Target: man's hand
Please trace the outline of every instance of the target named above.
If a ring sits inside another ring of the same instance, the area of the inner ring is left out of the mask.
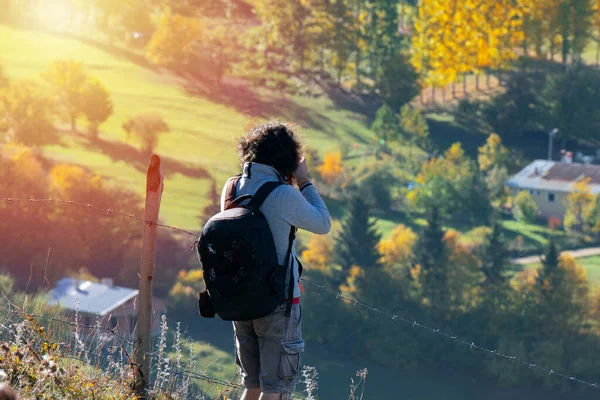
[[[306,179],[308,174],[308,168],[306,162],[306,158],[302,157],[299,162],[296,170],[293,175],[294,175],[295,180],[298,181]]]

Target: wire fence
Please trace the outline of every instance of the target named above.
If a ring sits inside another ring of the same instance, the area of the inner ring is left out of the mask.
[[[428,332],[432,334],[479,352],[511,362],[529,369],[536,370],[570,382],[580,384],[595,389],[600,389],[600,385],[596,382],[591,382],[578,378],[572,374],[556,371],[555,369],[540,365],[533,361],[524,359],[518,356],[505,353],[478,345],[475,341],[467,341],[444,332],[440,329],[423,324],[400,313],[392,313],[364,303],[338,292],[327,289],[325,285],[320,285],[302,277],[302,282],[317,289],[320,294],[326,293],[338,300],[363,308],[369,312],[389,319],[393,322],[400,322],[413,328]],[[11,203],[23,202],[38,203],[59,203],[79,206],[105,213],[107,215],[115,215],[134,219],[146,223],[152,223],[132,214],[121,212],[111,209],[106,209],[85,203],[55,199],[0,198],[0,201]],[[180,376],[202,380],[206,382],[238,389],[243,389],[242,385],[189,370],[179,368],[175,372]],[[75,322],[60,320],[53,317],[41,315],[35,315],[35,317],[46,318],[52,321],[73,326],[78,326],[90,329],[98,329],[107,330],[112,334],[117,335],[115,330],[107,328],[99,328],[94,325],[79,324]],[[164,224],[156,224],[156,226],[197,237],[197,233]]]

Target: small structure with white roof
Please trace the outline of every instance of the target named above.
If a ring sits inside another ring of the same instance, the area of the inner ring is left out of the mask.
[[[57,282],[56,287],[49,292],[51,297],[49,304],[65,310],[68,315],[72,317],[79,314],[81,324],[94,326],[98,324],[105,328],[113,329],[123,335],[133,334],[137,321],[137,304],[138,290],[114,285],[112,279],[103,279],[99,282],[83,281],[73,278],[63,278]],[[153,332],[158,332],[159,328],[160,316],[166,312],[166,307],[163,301],[153,299]]]

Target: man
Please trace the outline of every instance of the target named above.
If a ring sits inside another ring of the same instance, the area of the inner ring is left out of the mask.
[[[239,139],[237,147],[240,161],[243,166],[243,174],[235,188],[235,196],[252,195],[266,182],[275,181],[287,183],[274,190],[266,199],[260,209],[265,216],[272,233],[279,263],[284,265],[289,244],[289,234],[292,226],[319,234],[329,234],[331,224],[328,209],[314,187],[307,178],[308,170],[305,160],[302,156],[302,146],[297,136],[287,125],[271,122],[264,125],[255,127],[245,136]],[[233,323],[236,348],[236,357],[246,389],[241,400],[289,400],[299,380],[301,357],[304,350],[301,327],[302,313],[300,304],[299,269],[294,242],[288,270],[294,277],[293,299],[288,299],[273,312],[265,317],[249,321],[237,321]],[[222,211],[228,193],[225,187],[221,201]],[[291,300],[291,315],[286,317],[286,309]]]

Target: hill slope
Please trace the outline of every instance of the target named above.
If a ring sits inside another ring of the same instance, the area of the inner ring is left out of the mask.
[[[161,217],[168,223],[189,229],[198,229],[201,210],[207,203],[206,196],[213,178],[220,182],[237,171],[233,139],[243,133],[243,128],[257,116],[257,121],[273,118],[299,123],[307,143],[321,152],[340,148],[356,143],[363,144],[374,143],[374,137],[367,127],[366,118],[362,115],[339,109],[329,100],[322,98],[297,98],[271,93],[255,93],[242,87],[223,92],[206,90],[194,83],[147,65],[142,56],[103,42],[38,31],[26,31],[0,25],[0,62],[10,79],[39,79],[39,75],[54,60],[71,59],[84,62],[89,72],[101,80],[111,93],[115,108],[114,114],[101,128],[100,140],[91,142],[85,134],[62,133],[60,145],[48,146],[43,149],[46,156],[56,161],[79,164],[142,195],[145,187],[145,171],[149,157],[139,151],[136,143],[127,143],[120,124],[140,112],[160,112],[171,127],[171,132],[162,137],[156,152],[166,158],[165,168],[166,178]],[[85,121],[79,121],[79,130],[85,131]]]

